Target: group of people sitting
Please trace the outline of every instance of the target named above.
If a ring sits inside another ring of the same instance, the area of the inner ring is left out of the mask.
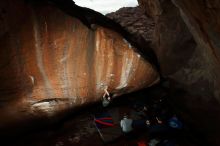
[[[152,144],[152,146],[160,146],[158,145],[165,146],[175,146],[175,144],[169,140],[168,139],[175,137],[178,132],[183,128],[183,124],[175,114],[167,114],[164,110],[164,109],[160,111],[160,110],[155,113],[152,112],[152,109],[148,109],[147,106],[142,106],[144,107],[138,109],[137,114],[142,118],[133,120],[133,119],[129,117],[126,113],[123,118],[120,122],[120,125],[125,136],[126,137],[130,138],[135,137],[136,133],[136,131],[140,132],[146,131],[147,134],[149,139],[151,139],[151,142],[156,144]],[[161,141],[156,140],[159,143],[155,143],[155,138],[157,139],[161,139]]]

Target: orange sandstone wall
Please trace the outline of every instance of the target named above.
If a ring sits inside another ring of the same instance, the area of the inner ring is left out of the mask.
[[[3,28],[0,33],[0,100],[1,110],[0,127],[20,120],[24,120],[29,117],[36,117],[44,115],[48,116],[52,116],[61,111],[75,108],[90,103],[100,101],[106,87],[116,96],[150,86],[159,80],[158,74],[151,65],[135,52],[130,44],[117,33],[107,29],[97,26],[96,30],[90,30],[77,19],[71,17],[51,6],[41,5],[28,5],[21,1],[8,2],[2,2],[1,9],[3,12],[0,27]]]

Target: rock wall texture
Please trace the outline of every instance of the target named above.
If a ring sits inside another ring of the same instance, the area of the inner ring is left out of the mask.
[[[110,14],[110,17],[125,27],[131,32],[135,32],[138,35],[142,35],[145,39],[151,41],[151,45],[157,56],[161,69],[162,75],[170,79],[171,81],[171,86],[185,91],[187,92],[177,92],[172,100],[176,107],[182,111],[183,116],[192,126],[196,127],[201,136],[203,135],[210,145],[220,145],[219,134],[220,128],[219,124],[220,120],[219,113],[220,115],[220,84],[220,63],[219,65],[220,36],[219,32],[220,26],[219,18],[220,14],[220,2],[216,0],[211,1],[207,0],[202,1],[198,0],[185,1],[183,0],[138,0],[140,7],[144,10],[145,16],[136,8],[124,8],[114,13]],[[139,33],[144,30],[150,32],[147,37]],[[154,25],[150,30],[146,28],[149,22]],[[141,25],[137,26],[135,24],[136,20]],[[133,9],[134,11],[130,13]]]
[[[158,74],[150,63],[143,59],[140,55],[135,52],[133,47],[119,34],[103,27],[97,26],[96,30],[90,30],[77,19],[71,17],[54,7],[46,5],[37,5],[27,4],[26,1],[14,1],[1,1],[0,8],[0,76],[0,128],[5,128],[27,120],[53,116],[63,111],[70,110],[91,103],[100,101],[104,92],[104,88],[108,87],[108,90],[116,96],[150,86],[158,80]]]
[[[144,10],[139,7],[125,7],[118,10],[118,11],[107,14],[106,16],[112,19],[118,23],[123,27],[128,30],[131,34],[141,37],[143,37],[145,41],[151,41],[152,39],[153,32],[154,28],[154,23],[153,19],[144,14]]]
[[[216,0],[211,1],[205,0],[204,1],[196,0],[187,1],[181,0],[139,0],[140,5],[144,9],[146,14],[154,19],[155,23],[154,35],[152,41],[152,46],[156,53],[161,67],[162,73],[164,76],[168,77],[174,81],[176,86],[188,92],[186,95],[181,95],[177,93],[173,100],[176,105],[177,106],[181,107],[187,121],[191,123],[195,127],[197,127],[198,131],[203,134],[211,145],[220,145],[219,135],[220,128],[219,124],[220,120],[219,113],[220,115],[220,94],[219,90],[220,78],[219,74],[220,70],[219,58],[220,26],[219,18],[220,14],[220,2]]]

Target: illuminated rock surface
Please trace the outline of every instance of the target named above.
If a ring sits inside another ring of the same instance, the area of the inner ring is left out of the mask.
[[[108,29],[97,26],[96,30],[91,30],[82,24],[79,20],[69,16],[53,6],[43,5],[28,5],[22,1],[16,1],[12,2],[1,2],[1,18],[0,28],[2,28],[0,34],[0,82],[0,101],[1,109],[0,128],[29,119],[52,116],[64,111],[73,109],[94,102],[100,101],[104,92],[104,88],[108,87],[108,90],[116,96],[138,90],[152,85],[159,80],[158,75],[152,65],[142,58],[139,54],[135,52],[130,44],[117,33]]]

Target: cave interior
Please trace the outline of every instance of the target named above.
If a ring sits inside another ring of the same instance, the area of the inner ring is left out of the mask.
[[[104,145],[117,146],[125,145],[138,146],[220,146],[220,140],[220,88],[220,65],[219,61],[220,55],[220,0],[193,0],[189,1],[179,0],[138,0],[138,7],[123,7],[116,11],[104,15],[94,10],[78,5],[73,0],[9,0],[0,2],[0,118],[0,145],[37,146],[66,146],[73,145],[86,146],[91,145],[100,146]],[[170,117],[177,117],[181,123],[181,128],[173,130],[160,128],[157,132],[154,127],[139,127],[141,122],[146,122],[139,113],[143,107],[147,109],[147,116],[152,123],[167,124]],[[131,139],[124,136],[120,128],[120,121],[126,113],[131,118],[139,125],[135,129]],[[98,127],[96,121],[105,112],[111,115],[110,127]],[[111,103],[105,108],[102,104],[105,92],[111,93]]]

